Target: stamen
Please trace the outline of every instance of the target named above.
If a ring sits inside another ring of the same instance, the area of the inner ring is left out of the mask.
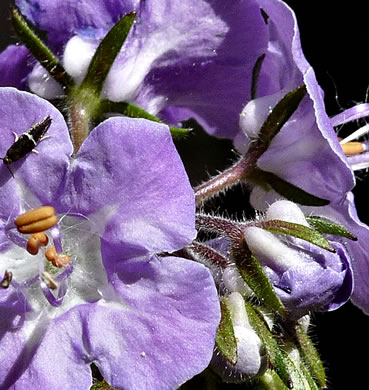
[[[30,239],[27,242],[26,249],[30,254],[35,255],[38,253],[40,246],[46,246],[48,243],[48,236],[43,232],[39,232],[41,233],[36,233],[32,235]]]
[[[44,281],[48,288],[52,289],[53,290],[57,289],[58,285],[56,281],[53,278],[48,272],[44,271],[41,275],[42,280]]]
[[[58,219],[55,215],[55,209],[51,206],[44,206],[37,209],[32,210],[20,215],[16,218],[14,222],[17,228],[20,233],[30,234],[42,232],[52,227],[58,223]]]
[[[366,145],[362,143],[358,142],[347,142],[349,143],[341,144],[341,146],[345,155],[348,156],[357,155],[365,151],[366,151]]]
[[[12,272],[6,270],[4,274],[4,276],[0,284],[1,288],[6,289],[9,287],[12,280],[13,274]]]
[[[50,230],[50,234],[57,253],[62,253],[63,251],[62,240],[62,236],[60,227],[60,223],[64,217],[64,215],[59,221],[58,225],[56,225],[52,228]]]
[[[48,261],[49,261],[55,266],[59,268],[61,268],[69,264],[70,260],[70,256],[63,254],[58,254],[56,251],[55,246],[51,246],[46,250],[45,255]]]
[[[347,137],[340,141],[341,144],[344,144],[356,139],[368,133],[369,131],[369,124],[366,124],[366,125],[358,129]]]

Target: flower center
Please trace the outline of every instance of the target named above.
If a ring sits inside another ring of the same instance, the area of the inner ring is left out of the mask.
[[[69,255],[63,253],[59,223],[59,219],[55,214],[55,209],[50,206],[45,206],[31,210],[18,216],[14,219],[14,223],[10,221],[7,225],[5,229],[8,239],[19,247],[24,249],[32,256],[36,256],[42,251],[41,261],[30,261],[27,255],[24,251],[19,255],[18,249],[16,259],[12,259],[8,262],[12,269],[6,269],[1,284],[1,288],[8,288],[12,285],[23,292],[33,291],[32,296],[35,292],[35,286],[39,285],[44,296],[51,305],[56,307],[62,304],[67,291],[67,279],[73,271],[74,263]],[[53,245],[49,245],[49,241],[52,241]],[[47,230],[51,238],[46,234]]]

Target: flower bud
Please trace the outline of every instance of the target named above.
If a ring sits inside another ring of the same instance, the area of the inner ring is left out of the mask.
[[[257,138],[260,130],[264,122],[274,107],[283,97],[286,93],[286,90],[281,90],[274,94],[260,97],[249,101],[242,111],[240,115],[239,125],[242,130],[236,137],[234,140],[234,144],[237,150],[244,154],[249,146],[251,140]]]
[[[237,292],[233,292],[225,299],[228,310],[229,308],[235,338],[237,346],[237,362],[235,363],[228,360],[217,350],[214,354],[211,364],[213,369],[227,382],[237,383],[260,374],[265,371],[267,364],[266,351],[260,339],[250,324],[248,318],[243,297]]]
[[[347,252],[342,244],[333,241],[329,242],[334,252],[322,248],[307,240],[284,234],[274,234],[261,227],[251,226],[244,229],[246,242],[252,252],[261,263],[265,272],[271,280],[277,294],[290,313],[291,317],[298,318],[312,311],[326,311],[338,308],[349,299],[353,288],[352,273]],[[309,226],[299,207],[289,201],[284,200],[273,203],[267,211],[264,221],[284,221],[305,226]]]

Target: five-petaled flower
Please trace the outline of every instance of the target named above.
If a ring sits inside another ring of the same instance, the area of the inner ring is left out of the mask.
[[[0,153],[3,157],[14,141],[13,131],[19,135],[49,114],[52,122],[46,138],[37,145],[38,154],[29,153],[11,164],[13,178],[5,164],[1,167],[0,206],[0,267],[2,282],[0,290],[1,368],[1,388],[88,389],[91,385],[90,363],[95,363],[108,382],[114,387],[129,389],[173,389],[207,367],[212,355],[215,335],[219,319],[219,302],[212,277],[204,266],[178,257],[157,254],[178,250],[194,238],[194,195],[179,157],[175,149],[167,126],[140,119],[112,118],[102,123],[92,131],[75,157],[71,158],[72,146],[63,116],[50,104],[37,96],[4,87],[0,91],[0,126],[2,130]],[[32,224],[39,222],[40,235],[34,237]]]

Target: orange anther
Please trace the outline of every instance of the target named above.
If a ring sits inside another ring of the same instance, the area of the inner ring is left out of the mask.
[[[14,221],[16,226],[18,227],[36,222],[47,218],[55,215],[55,209],[51,206],[44,206],[39,208],[31,210],[18,216]]]
[[[40,246],[39,243],[39,241],[33,237],[31,237],[27,242],[26,249],[30,254],[35,255],[37,254]]]
[[[345,155],[349,156],[352,155],[356,155],[361,153],[364,151],[364,147],[362,143],[358,142],[348,142],[346,143],[341,145]]]
[[[38,221],[17,227],[17,229],[20,233],[29,234],[37,233],[42,232],[54,226],[58,223],[58,219],[55,215],[44,219],[42,219]]]
[[[45,256],[49,262],[50,261],[55,267],[61,268],[64,266],[68,265],[70,261],[70,257],[68,255],[62,254],[58,254],[54,246],[50,246],[45,252]]]
[[[47,235],[43,232],[39,232],[32,235],[32,236],[40,242],[40,246],[46,246],[48,244],[49,240]]]
[[[27,242],[26,248],[29,253],[33,255],[37,254],[40,247],[41,246],[46,246],[48,243],[48,238],[46,234],[43,232],[39,232],[41,233],[36,233],[31,236]]]

